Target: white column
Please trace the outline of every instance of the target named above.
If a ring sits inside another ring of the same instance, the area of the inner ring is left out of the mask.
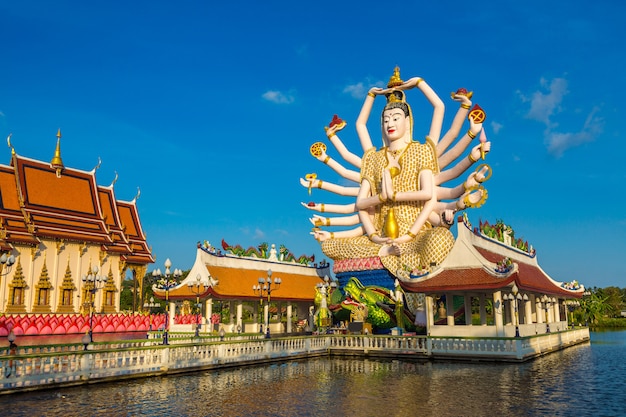
[[[236,327],[236,332],[238,329],[243,330],[242,316],[243,314],[243,306],[242,301],[238,301],[237,308]]]
[[[264,333],[267,333],[267,327],[269,327],[269,305],[270,304],[266,303],[264,305],[263,317],[264,317],[263,323],[264,325],[263,329]]]
[[[211,322],[213,300],[212,298],[208,298],[205,302],[206,306],[205,315],[206,326],[205,327],[205,331],[212,332],[213,330],[213,325]]]
[[[524,301],[524,324],[528,324],[532,323],[532,305],[530,299]]]
[[[554,320],[555,322],[559,322],[561,321],[560,312],[560,307],[559,300],[555,300],[557,301],[553,303],[554,309]]]
[[[171,328],[174,323],[175,313],[175,302],[169,301],[169,305],[168,324],[168,328]]]
[[[426,329],[427,335],[430,335],[432,326],[434,325],[434,313],[435,315],[434,301],[432,297],[430,296],[425,296],[425,300],[426,318]]]
[[[536,308],[537,322],[538,324],[543,323],[545,322],[544,315],[544,311],[542,303],[539,296],[536,299]]]
[[[450,294],[446,294],[446,305],[447,325],[450,326],[454,326],[454,307],[453,296]]]
[[[292,305],[291,301],[288,301],[287,306],[287,322],[286,331],[287,333],[291,333],[292,331]]]
[[[493,293],[493,309],[494,319],[496,327],[496,334],[499,336],[504,336],[504,332],[503,315],[504,311],[503,304],[502,295],[501,291],[496,291],[498,292]]]

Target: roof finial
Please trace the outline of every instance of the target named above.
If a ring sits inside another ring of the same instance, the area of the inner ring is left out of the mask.
[[[11,143],[11,139],[12,133],[10,133],[7,138],[7,144],[10,149],[11,147],[12,155],[16,154],[14,148]]]
[[[114,186],[118,179],[118,174],[115,170],[115,176],[112,182],[109,187],[110,188],[112,188]]]
[[[93,172],[94,172],[100,168],[102,161],[100,157],[98,157],[98,161],[97,165],[93,168]]]
[[[61,158],[60,143],[61,136],[61,132],[60,127],[57,133],[57,143],[55,152],[53,157],[50,163],[51,168],[55,169],[57,177],[60,178],[61,176],[61,172],[64,168],[64,166]]]

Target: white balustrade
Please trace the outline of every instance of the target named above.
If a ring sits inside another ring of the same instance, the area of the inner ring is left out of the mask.
[[[229,338],[224,341],[204,341],[200,343],[184,343],[182,338],[174,342],[175,338],[170,339],[171,345],[155,344],[155,340],[94,344],[90,346],[93,350],[83,350],[81,345],[74,346],[31,348],[20,348],[15,355],[0,354],[0,394],[40,387],[61,386],[98,381],[114,380],[123,377],[159,375],[183,371],[216,369],[225,365],[257,363],[287,360],[291,358],[326,355],[329,351],[335,354],[365,354],[383,357],[414,358],[447,358],[521,361],[574,344],[589,340],[589,329],[583,328],[517,338],[483,338],[362,335],[358,334],[293,337],[268,339],[240,337]]]

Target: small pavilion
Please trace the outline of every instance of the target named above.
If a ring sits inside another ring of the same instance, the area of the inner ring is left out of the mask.
[[[223,251],[215,248],[207,242],[198,243],[195,261],[187,277],[177,285],[167,291],[156,284],[153,288],[155,296],[169,301],[169,325],[171,330],[189,330],[187,325],[175,324],[176,305],[186,300],[198,300],[203,304],[202,315],[208,326],[204,326],[205,331],[218,330],[217,324],[212,320],[215,302],[227,306],[231,317],[226,321],[218,326],[228,332],[262,332],[263,323],[270,323],[271,333],[290,333],[300,329],[294,328],[294,323],[308,323],[313,311],[317,285],[324,282],[324,277],[330,275],[330,265],[325,262],[318,264],[313,263],[314,257],[303,256],[297,259],[282,246],[279,254],[273,244],[269,252],[263,249],[266,245],[245,250],[239,246],[232,247],[222,241]],[[271,276],[273,281],[280,279],[280,285],[276,286],[272,285],[271,296],[254,289],[259,283],[259,278],[266,279]],[[244,310],[248,312],[244,321]]]
[[[405,292],[426,294],[423,313],[428,334],[432,336],[459,336],[502,337],[527,336],[565,330],[568,326],[568,302],[583,297],[584,287],[576,282],[556,282],[539,265],[535,250],[525,242],[511,238],[512,229],[502,224],[493,226],[482,222],[479,227],[473,227],[465,215],[459,216],[457,226],[458,234],[453,249],[445,260],[430,273],[421,277],[400,282]],[[478,313],[480,325],[473,324],[471,312]]]

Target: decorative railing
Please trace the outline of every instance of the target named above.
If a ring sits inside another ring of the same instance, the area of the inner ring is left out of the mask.
[[[171,339],[171,345],[161,345],[158,339],[96,343],[88,345],[89,351],[79,344],[42,347],[20,347],[0,352],[0,394],[56,386],[64,386],[198,370],[206,370],[330,354],[341,354],[420,359],[441,358],[521,361],[574,344],[589,340],[589,332],[586,328],[520,338],[472,338],[450,337],[350,335],[319,335],[264,339],[257,336],[243,335],[223,340],[201,338],[189,343],[185,338]]]

